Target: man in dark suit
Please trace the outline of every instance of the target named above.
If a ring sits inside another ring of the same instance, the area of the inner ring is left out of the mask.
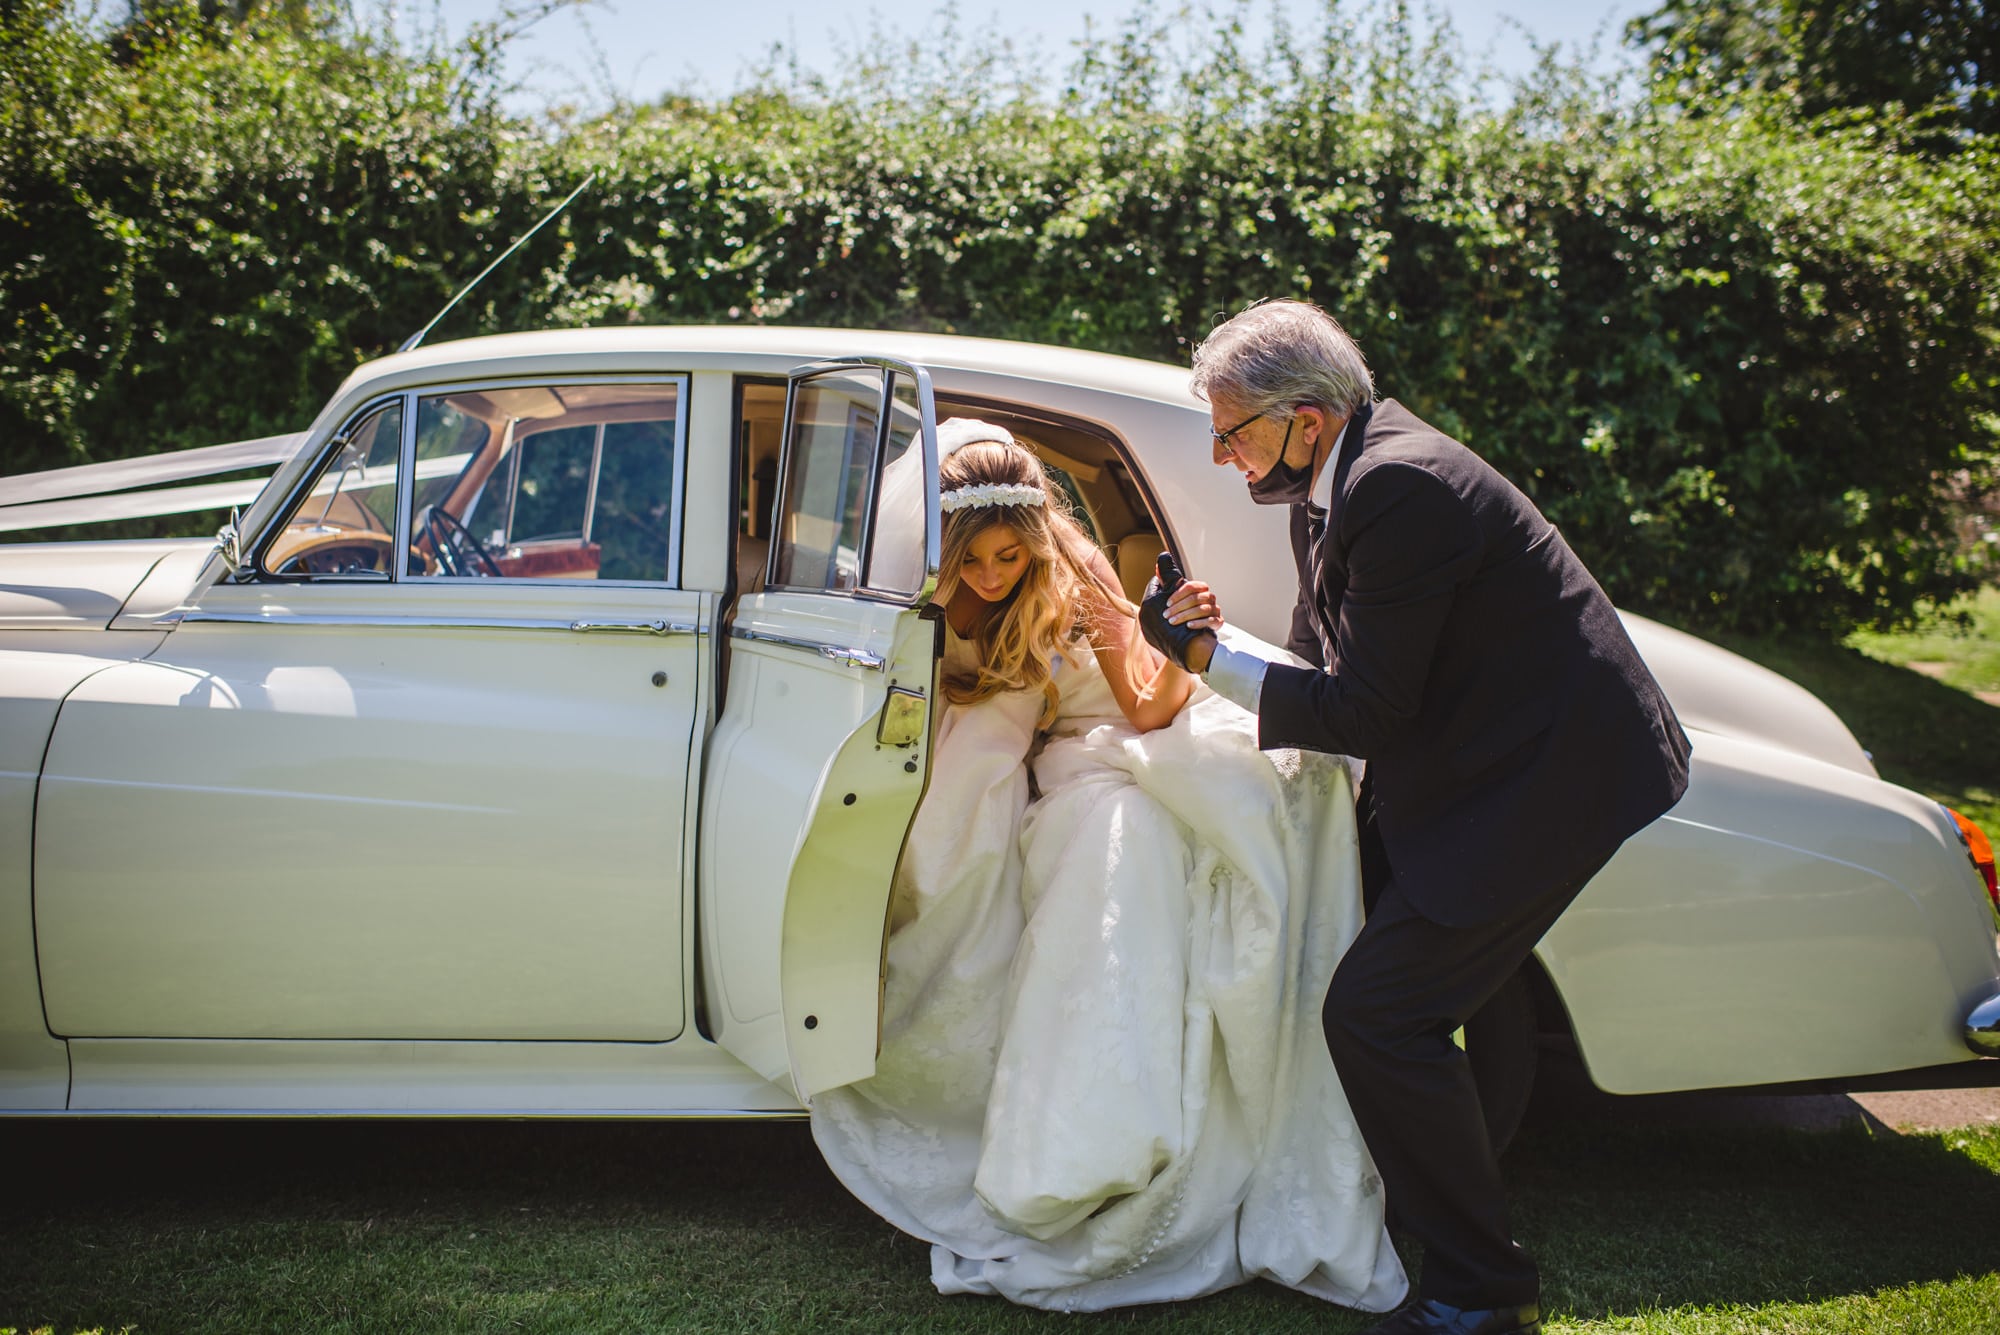
[[[1687,783],[1688,740],[1599,586],[1531,501],[1473,453],[1390,399],[1377,403],[1362,354],[1328,314],[1307,302],[1266,302],[1219,326],[1194,355],[1194,388],[1210,403],[1216,463],[1239,469],[1257,501],[1289,504],[1300,593],[1288,646],[1309,668],[1235,633],[1222,645],[1208,628],[1222,622],[1214,592],[1196,581],[1150,592],[1140,616],[1149,640],[1258,716],[1261,744],[1355,755],[1367,762],[1358,811],[1366,924],[1337,969],[1324,1006],[1325,1037],[1398,1219],[1426,1248],[1418,1302],[1373,1329],[1380,1335],[1532,1335],[1540,1330],[1538,1270],[1510,1235],[1502,1186],[1469,1065],[1451,1036],[1521,967],[1542,935],[1625,839],[1674,805]]]

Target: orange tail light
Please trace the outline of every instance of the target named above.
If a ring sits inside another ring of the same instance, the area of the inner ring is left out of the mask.
[[[1994,904],[1996,913],[2000,913],[2000,879],[1996,879],[1995,855],[1991,842],[1978,825],[1956,811],[1946,808],[1957,827],[1962,841],[1974,866],[1983,877],[1987,891]]]

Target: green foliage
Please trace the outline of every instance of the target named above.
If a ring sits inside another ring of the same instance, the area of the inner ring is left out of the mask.
[[[1913,111],[1934,107],[1938,122],[1985,134],[2000,130],[2000,9],[1988,0],[1670,0],[1631,25],[1633,39],[1655,50],[1655,76],[1684,104],[1746,90],[1783,95],[1809,117],[1840,109],[1895,105]]]
[[[5,18],[0,50],[0,430],[8,472],[296,429],[344,372],[408,334],[406,310],[427,300],[439,271],[461,269],[491,245],[499,161],[508,144],[491,89],[446,60],[410,58],[361,38],[254,18],[244,27],[202,16],[194,7],[152,6],[149,22],[123,30],[120,47],[91,39],[60,0],[30,0]]]
[[[119,66],[57,0],[35,0],[9,24],[0,73],[0,468],[10,471],[298,428],[355,362],[391,349],[559,195],[594,171],[598,183],[442,324],[435,338],[512,328],[643,321],[913,328],[1034,340],[1181,362],[1215,320],[1270,294],[1319,299],[1357,335],[1388,393],[1462,438],[1532,493],[1620,602],[1700,625],[1832,629],[1895,624],[1978,583],[1987,549],[1962,545],[1950,517],[1994,484],[1999,399],[1994,141],[1967,135],[1949,155],[1908,151],[1932,124],[1891,108],[1810,121],[1783,97],[1747,92],[1722,115],[1638,102],[1552,60],[1497,107],[1467,92],[1454,39],[1394,6],[1329,5],[1316,24],[1251,51],[1231,10],[1200,34],[1150,11],[1086,47],[1060,86],[948,24],[917,52],[879,39],[838,83],[768,81],[731,95],[526,123],[500,114],[490,47],[417,55],[310,23],[155,20],[140,58]]]

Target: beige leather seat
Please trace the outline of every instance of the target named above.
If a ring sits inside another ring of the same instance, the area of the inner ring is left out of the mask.
[[[1116,544],[1114,564],[1128,601],[1136,604],[1142,597],[1147,584],[1154,574],[1156,560],[1165,547],[1158,533],[1141,532],[1126,535]]]

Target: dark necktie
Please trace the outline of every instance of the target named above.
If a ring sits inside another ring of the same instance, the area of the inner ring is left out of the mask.
[[[1308,523],[1308,553],[1306,573],[1309,584],[1308,603],[1314,627],[1321,646],[1323,662],[1330,666],[1333,660],[1333,639],[1325,618],[1325,610],[1320,605],[1319,590],[1321,566],[1321,550],[1325,536],[1328,511],[1313,502],[1306,502],[1306,510]]]

